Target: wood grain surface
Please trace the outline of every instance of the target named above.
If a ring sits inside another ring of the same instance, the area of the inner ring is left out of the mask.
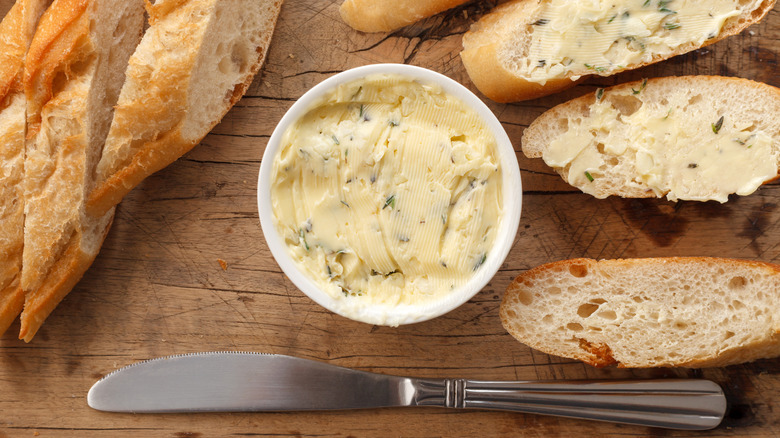
[[[191,437],[228,436],[613,436],[727,436],[776,437],[780,435],[780,360],[764,360],[745,365],[703,370],[665,369],[646,370],[600,369],[542,354],[514,341],[499,324],[498,309],[504,289],[516,275],[539,264],[573,257],[726,256],[780,263],[780,185],[770,183],[748,197],[733,197],[727,204],[616,199],[596,200],[569,187],[540,160],[530,160],[517,152],[524,185],[523,214],[513,249],[495,278],[472,300],[449,314],[428,322],[395,328],[366,325],[337,316],[315,305],[284,276],[265,245],[256,210],[256,180],[263,150],[277,122],[298,97],[323,79],[351,67],[381,62],[408,63],[436,70],[474,89],[458,57],[463,32],[496,3],[480,0],[389,34],[364,34],[352,30],[339,19],[339,0],[286,0],[266,63],[243,99],[196,149],[138,186],[119,206],[113,227],[95,263],[68,297],[59,305],[30,344],[17,340],[18,322],[0,339],[0,436]],[[368,371],[424,377],[457,377],[487,380],[670,377],[705,377],[720,383],[729,397],[731,408],[720,428],[704,433],[681,432],[511,413],[436,409],[396,409],[310,413],[159,415],[112,414],[91,410],[86,403],[86,392],[95,381],[116,368],[158,356],[213,350],[240,350],[295,355]],[[590,80],[562,94],[510,106],[485,100],[501,121],[519,152],[522,130],[545,109],[603,86],[648,77],[688,74],[715,74],[746,77],[779,86],[780,7],[776,7],[761,24],[712,46],[634,72]],[[0,16],[11,6],[9,0],[0,0]]]

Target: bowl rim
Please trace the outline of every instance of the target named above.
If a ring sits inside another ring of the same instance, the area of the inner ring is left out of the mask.
[[[463,85],[444,75],[425,68],[403,64],[374,64],[354,68],[338,73],[322,81],[308,90],[288,109],[275,128],[264,150],[258,176],[257,194],[258,210],[261,228],[270,251],[283,272],[298,289],[319,305],[335,313],[350,319],[371,324],[396,326],[426,321],[445,314],[464,304],[479,293],[497,273],[512,247],[519,227],[522,203],[522,182],[514,148],[506,132],[495,115],[482,100]],[[477,112],[494,135],[502,171],[501,201],[503,209],[502,216],[493,247],[481,268],[468,281],[436,300],[430,300],[421,305],[397,305],[390,307],[378,305],[360,305],[354,300],[348,303],[335,299],[325,292],[296,265],[275,225],[270,193],[273,163],[280,148],[284,132],[307,111],[323,94],[339,85],[371,75],[381,73],[407,76],[422,83],[435,84]]]

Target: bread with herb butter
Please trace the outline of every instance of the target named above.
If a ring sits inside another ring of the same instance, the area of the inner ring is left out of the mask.
[[[573,2],[565,0],[514,0],[500,6],[473,25],[463,38],[462,60],[470,77],[479,90],[489,98],[501,102],[527,100],[551,94],[573,86],[579,79],[592,75],[607,76],[626,70],[634,69],[700,48],[736,34],[762,19],[774,6],[776,0],[718,0],[703,2],[688,0],[637,0]]]
[[[522,151],[530,158],[542,158],[570,184],[600,199],[613,195],[634,198],[666,196],[670,200],[727,201],[730,194],[749,195],[763,183],[777,178],[780,158],[780,90],[768,85],[744,79],[708,76],[658,78],[633,82],[597,91],[554,107],[541,115],[523,132]]]
[[[88,209],[93,216],[103,215],[146,177],[173,162],[200,142],[245,92],[263,63],[281,5],[282,0],[159,0],[153,5],[149,4],[150,26],[130,61],[100,162],[97,167],[95,188],[89,197]]]
[[[509,285],[500,307],[500,315],[503,325],[514,338],[533,348],[549,354],[580,360],[595,366],[613,365],[634,368],[679,366],[696,368],[723,366],[780,356],[780,265],[741,260],[691,257],[611,260],[573,259],[542,265],[520,275]]]
[[[387,32],[410,25],[418,21],[462,4],[469,0],[400,0],[396,1],[376,0],[345,0],[340,7],[340,13],[343,20],[354,29],[365,32]]]
[[[30,341],[48,315],[77,282],[95,258],[113,217],[113,209],[95,217],[89,217],[85,210],[85,199],[94,182],[93,173],[101,153],[129,57],[140,39],[143,28],[143,0],[55,0],[42,16],[26,56],[24,77],[27,117],[27,135],[24,165],[24,241],[21,285],[25,292],[25,303],[21,318],[20,338]]]
[[[26,105],[23,87],[24,59],[34,33],[37,22],[49,0],[19,0],[12,7],[0,23],[0,288],[0,335],[2,335],[21,311],[24,303],[24,294],[20,282],[22,258],[24,219],[24,195],[23,190],[26,113]]]

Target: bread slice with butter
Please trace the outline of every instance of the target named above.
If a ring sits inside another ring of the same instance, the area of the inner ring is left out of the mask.
[[[597,91],[554,107],[541,115],[523,132],[522,151],[530,158],[542,158],[570,184],[600,199],[613,195],[634,198],[666,196],[670,200],[727,201],[730,194],[747,195],[755,191],[761,184],[777,177],[780,158],[780,89],[744,79],[710,76],[661,77],[629,83]]]
[[[130,55],[138,43],[143,29],[143,0],[55,0],[41,18],[26,57],[24,79],[27,113],[27,136],[24,166],[24,244],[21,283],[25,293],[25,303],[21,318],[20,338],[30,341],[48,315],[77,282],[95,258],[113,217],[113,209],[95,217],[88,217],[85,210],[86,197],[94,182],[93,176],[111,120],[111,114],[124,78],[123,73]]]
[[[398,0],[394,1],[378,0],[345,0],[340,7],[339,11],[342,18],[348,25],[357,30],[365,32],[386,32],[398,29],[412,24],[418,21],[429,17],[467,2],[469,0]]]
[[[509,285],[500,307],[500,315],[503,325],[514,338],[531,347],[549,354],[580,360],[595,366],[615,365],[634,368],[679,366],[696,368],[723,366],[780,356],[780,265],[741,260],[693,257],[611,260],[573,259],[542,265],[520,275]]]
[[[23,86],[24,59],[33,36],[38,19],[48,4],[48,0],[18,0],[12,7],[0,23],[0,223],[0,335],[2,335],[22,310],[25,296],[20,283],[23,246],[24,212],[23,188],[26,123],[26,104]]]
[[[531,99],[554,93],[573,86],[579,79],[592,75],[608,76],[625,70],[634,69],[700,48],[736,34],[762,19],[774,6],[776,0],[715,0],[706,2],[687,0],[635,0],[574,2],[566,0],[514,0],[500,6],[473,25],[463,38],[462,60],[470,77],[479,90],[488,97],[499,102],[507,102]]]
[[[151,24],[131,59],[96,174],[97,183],[89,198],[88,207],[91,216],[102,216],[145,178],[173,162],[200,142],[242,96],[263,64],[281,5],[281,0],[159,0],[153,5],[147,5]]]

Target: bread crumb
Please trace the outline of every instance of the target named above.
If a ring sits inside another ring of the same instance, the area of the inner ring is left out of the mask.
[[[221,259],[217,259],[217,260],[219,264],[223,270],[224,271],[226,271],[228,267],[228,266],[227,262]]]

